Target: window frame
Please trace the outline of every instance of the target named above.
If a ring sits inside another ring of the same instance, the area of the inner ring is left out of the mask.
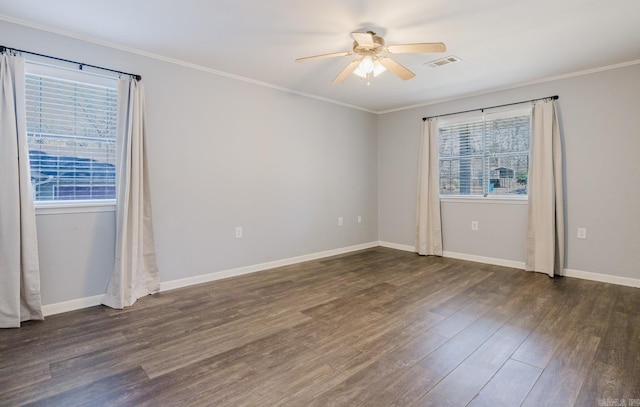
[[[80,82],[99,86],[112,88],[117,91],[118,87],[118,76],[105,75],[86,71],[81,71],[76,68],[72,68],[45,63],[35,60],[25,60],[25,75],[40,75],[68,81]],[[110,199],[86,199],[64,200],[36,200],[34,195],[33,199],[36,215],[45,215],[71,213],[115,212],[116,208],[116,198]],[[117,195],[118,183],[116,174],[116,182],[115,186]]]
[[[437,125],[438,131],[438,168],[440,169],[441,158],[440,155],[440,128],[457,124],[471,123],[481,121],[486,122],[485,116],[489,115],[491,120],[502,118],[515,117],[525,115],[529,115],[529,149],[527,153],[528,161],[527,169],[529,172],[531,152],[531,121],[532,107],[530,103],[524,104],[519,104],[496,108],[486,109],[480,109],[476,111],[457,114],[453,114],[449,117],[442,119],[438,119]],[[490,194],[488,189],[485,189],[485,185],[491,181],[483,173],[483,194],[445,194],[439,193],[440,202],[456,202],[460,203],[475,202],[501,204],[528,204],[528,189],[526,194]],[[502,155],[512,157],[525,154],[521,153],[493,153],[486,151],[487,142],[486,135],[483,131],[482,142],[485,147],[483,153],[467,156],[470,158],[481,158],[485,160]],[[484,162],[483,167],[486,172],[488,168],[488,162]],[[448,156],[443,159],[450,159]]]

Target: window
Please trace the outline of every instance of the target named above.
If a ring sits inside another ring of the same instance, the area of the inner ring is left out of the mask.
[[[514,196],[527,194],[531,120],[531,109],[524,109],[478,114],[455,119],[444,119],[439,124],[439,160],[440,194],[446,196],[494,196],[501,195]]]
[[[116,181],[115,171],[116,149],[117,95],[116,79],[28,63],[26,78],[26,93],[27,135],[32,183],[34,187],[35,202],[56,201],[114,200],[116,195]]]

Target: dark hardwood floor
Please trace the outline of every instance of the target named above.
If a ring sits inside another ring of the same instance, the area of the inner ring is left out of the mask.
[[[0,406],[34,405],[51,406],[518,406],[565,406],[640,405],[640,289],[568,278],[557,278],[506,268],[443,258],[423,257],[382,247],[359,252],[266,271],[145,297],[124,311],[96,307],[49,317],[43,322],[26,322],[21,329],[0,329]]]

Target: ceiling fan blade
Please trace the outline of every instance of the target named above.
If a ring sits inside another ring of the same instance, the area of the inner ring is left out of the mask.
[[[387,47],[390,53],[422,53],[445,52],[446,48],[445,43],[439,42],[437,43],[423,43],[407,44],[391,45]]]
[[[415,74],[405,67],[399,63],[392,59],[387,57],[379,57],[377,60],[380,64],[403,80],[407,80],[415,77]]]
[[[374,45],[373,36],[371,32],[352,32],[351,34],[354,39],[360,46],[365,47],[374,47]]]
[[[354,53],[351,51],[346,51],[342,52],[339,52],[324,54],[300,58],[296,59],[295,62],[302,62],[311,60],[327,58],[352,55]]]
[[[341,83],[351,74],[356,70],[358,66],[361,61],[361,59],[356,59],[351,62],[334,78],[333,83]]]

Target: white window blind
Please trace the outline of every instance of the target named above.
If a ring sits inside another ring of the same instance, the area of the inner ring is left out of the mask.
[[[440,191],[441,195],[468,195],[472,196],[509,195],[527,195],[531,118],[530,108],[489,113],[483,113],[458,118],[443,120],[439,123],[439,159]]]
[[[47,75],[27,71],[26,75],[27,129],[31,174],[36,201],[103,200],[114,200],[116,191],[115,182],[117,99],[116,79],[112,78],[99,78],[100,84],[90,83],[90,77],[60,69],[58,76],[55,69],[46,68]],[[79,80],[69,79],[76,76]]]

